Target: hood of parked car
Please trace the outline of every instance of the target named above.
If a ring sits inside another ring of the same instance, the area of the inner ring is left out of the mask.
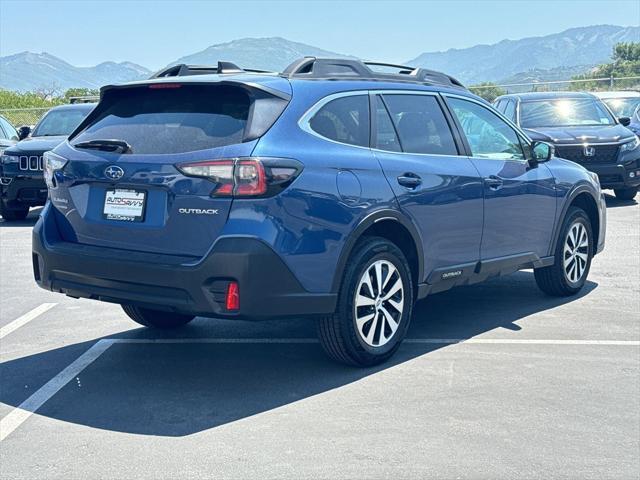
[[[560,127],[541,127],[533,129],[525,129],[528,135],[534,140],[544,141],[556,144],[595,143],[606,143],[617,142],[623,139],[633,137],[633,132],[621,125],[615,125],[590,126]]]
[[[28,152],[32,153],[37,152],[45,152],[51,150],[61,143],[66,139],[66,136],[44,136],[40,137],[29,137],[19,142],[13,146],[5,150],[5,154],[19,154],[23,152]]]

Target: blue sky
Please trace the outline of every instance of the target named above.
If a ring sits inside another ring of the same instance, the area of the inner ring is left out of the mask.
[[[573,27],[598,24],[635,25],[640,24],[640,0],[486,1],[308,1],[237,1],[233,2],[153,0],[145,1],[58,1],[0,0],[0,56],[26,51],[48,52],[78,66],[91,66],[106,60],[135,62],[152,69],[163,66],[179,57],[201,50],[210,45],[245,37],[279,36],[337,52],[389,61],[406,61],[423,52],[467,47],[480,43],[494,43],[501,40],[545,35]]]

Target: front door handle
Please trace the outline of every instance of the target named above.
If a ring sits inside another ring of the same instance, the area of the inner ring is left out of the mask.
[[[496,190],[500,189],[503,185],[503,180],[495,175],[492,175],[484,179],[485,184],[492,190]]]
[[[422,183],[422,179],[416,174],[409,172],[397,177],[397,182],[402,186],[408,188],[416,188]]]

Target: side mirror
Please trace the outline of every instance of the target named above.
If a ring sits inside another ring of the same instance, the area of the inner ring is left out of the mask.
[[[545,162],[550,160],[554,156],[555,152],[555,147],[551,144],[545,142],[539,141],[535,141],[532,145],[533,158],[534,162],[539,163]]]
[[[620,124],[626,127],[630,125],[631,121],[630,117],[619,117],[618,120]]]
[[[19,140],[23,140],[29,136],[31,132],[31,128],[29,126],[25,125],[23,126],[22,126],[17,129],[19,137]]]

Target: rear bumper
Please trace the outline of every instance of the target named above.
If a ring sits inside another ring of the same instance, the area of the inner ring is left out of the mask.
[[[591,165],[585,166],[590,170],[598,174],[599,180],[602,188],[609,189],[619,189],[637,187],[640,183],[640,177],[637,172],[640,172],[640,165],[638,161],[635,161],[628,165]],[[629,176],[629,172],[633,172],[634,177]]]
[[[36,177],[17,176],[17,177],[5,177],[7,180],[11,178],[11,182],[7,185],[0,185],[0,198],[4,201],[9,204],[24,206],[37,206],[45,204],[47,197],[47,188],[42,176]]]
[[[70,296],[123,304],[132,304],[150,308],[211,317],[215,316],[245,319],[258,319],[289,316],[325,314],[335,311],[337,295],[333,294],[318,294],[306,292],[284,262],[267,244],[255,238],[231,237],[219,239],[204,259],[134,252],[57,241],[55,221],[46,208],[34,228],[32,236],[34,277],[40,287]],[[240,296],[240,310],[233,313],[225,309],[226,288],[230,280],[238,281]]]

